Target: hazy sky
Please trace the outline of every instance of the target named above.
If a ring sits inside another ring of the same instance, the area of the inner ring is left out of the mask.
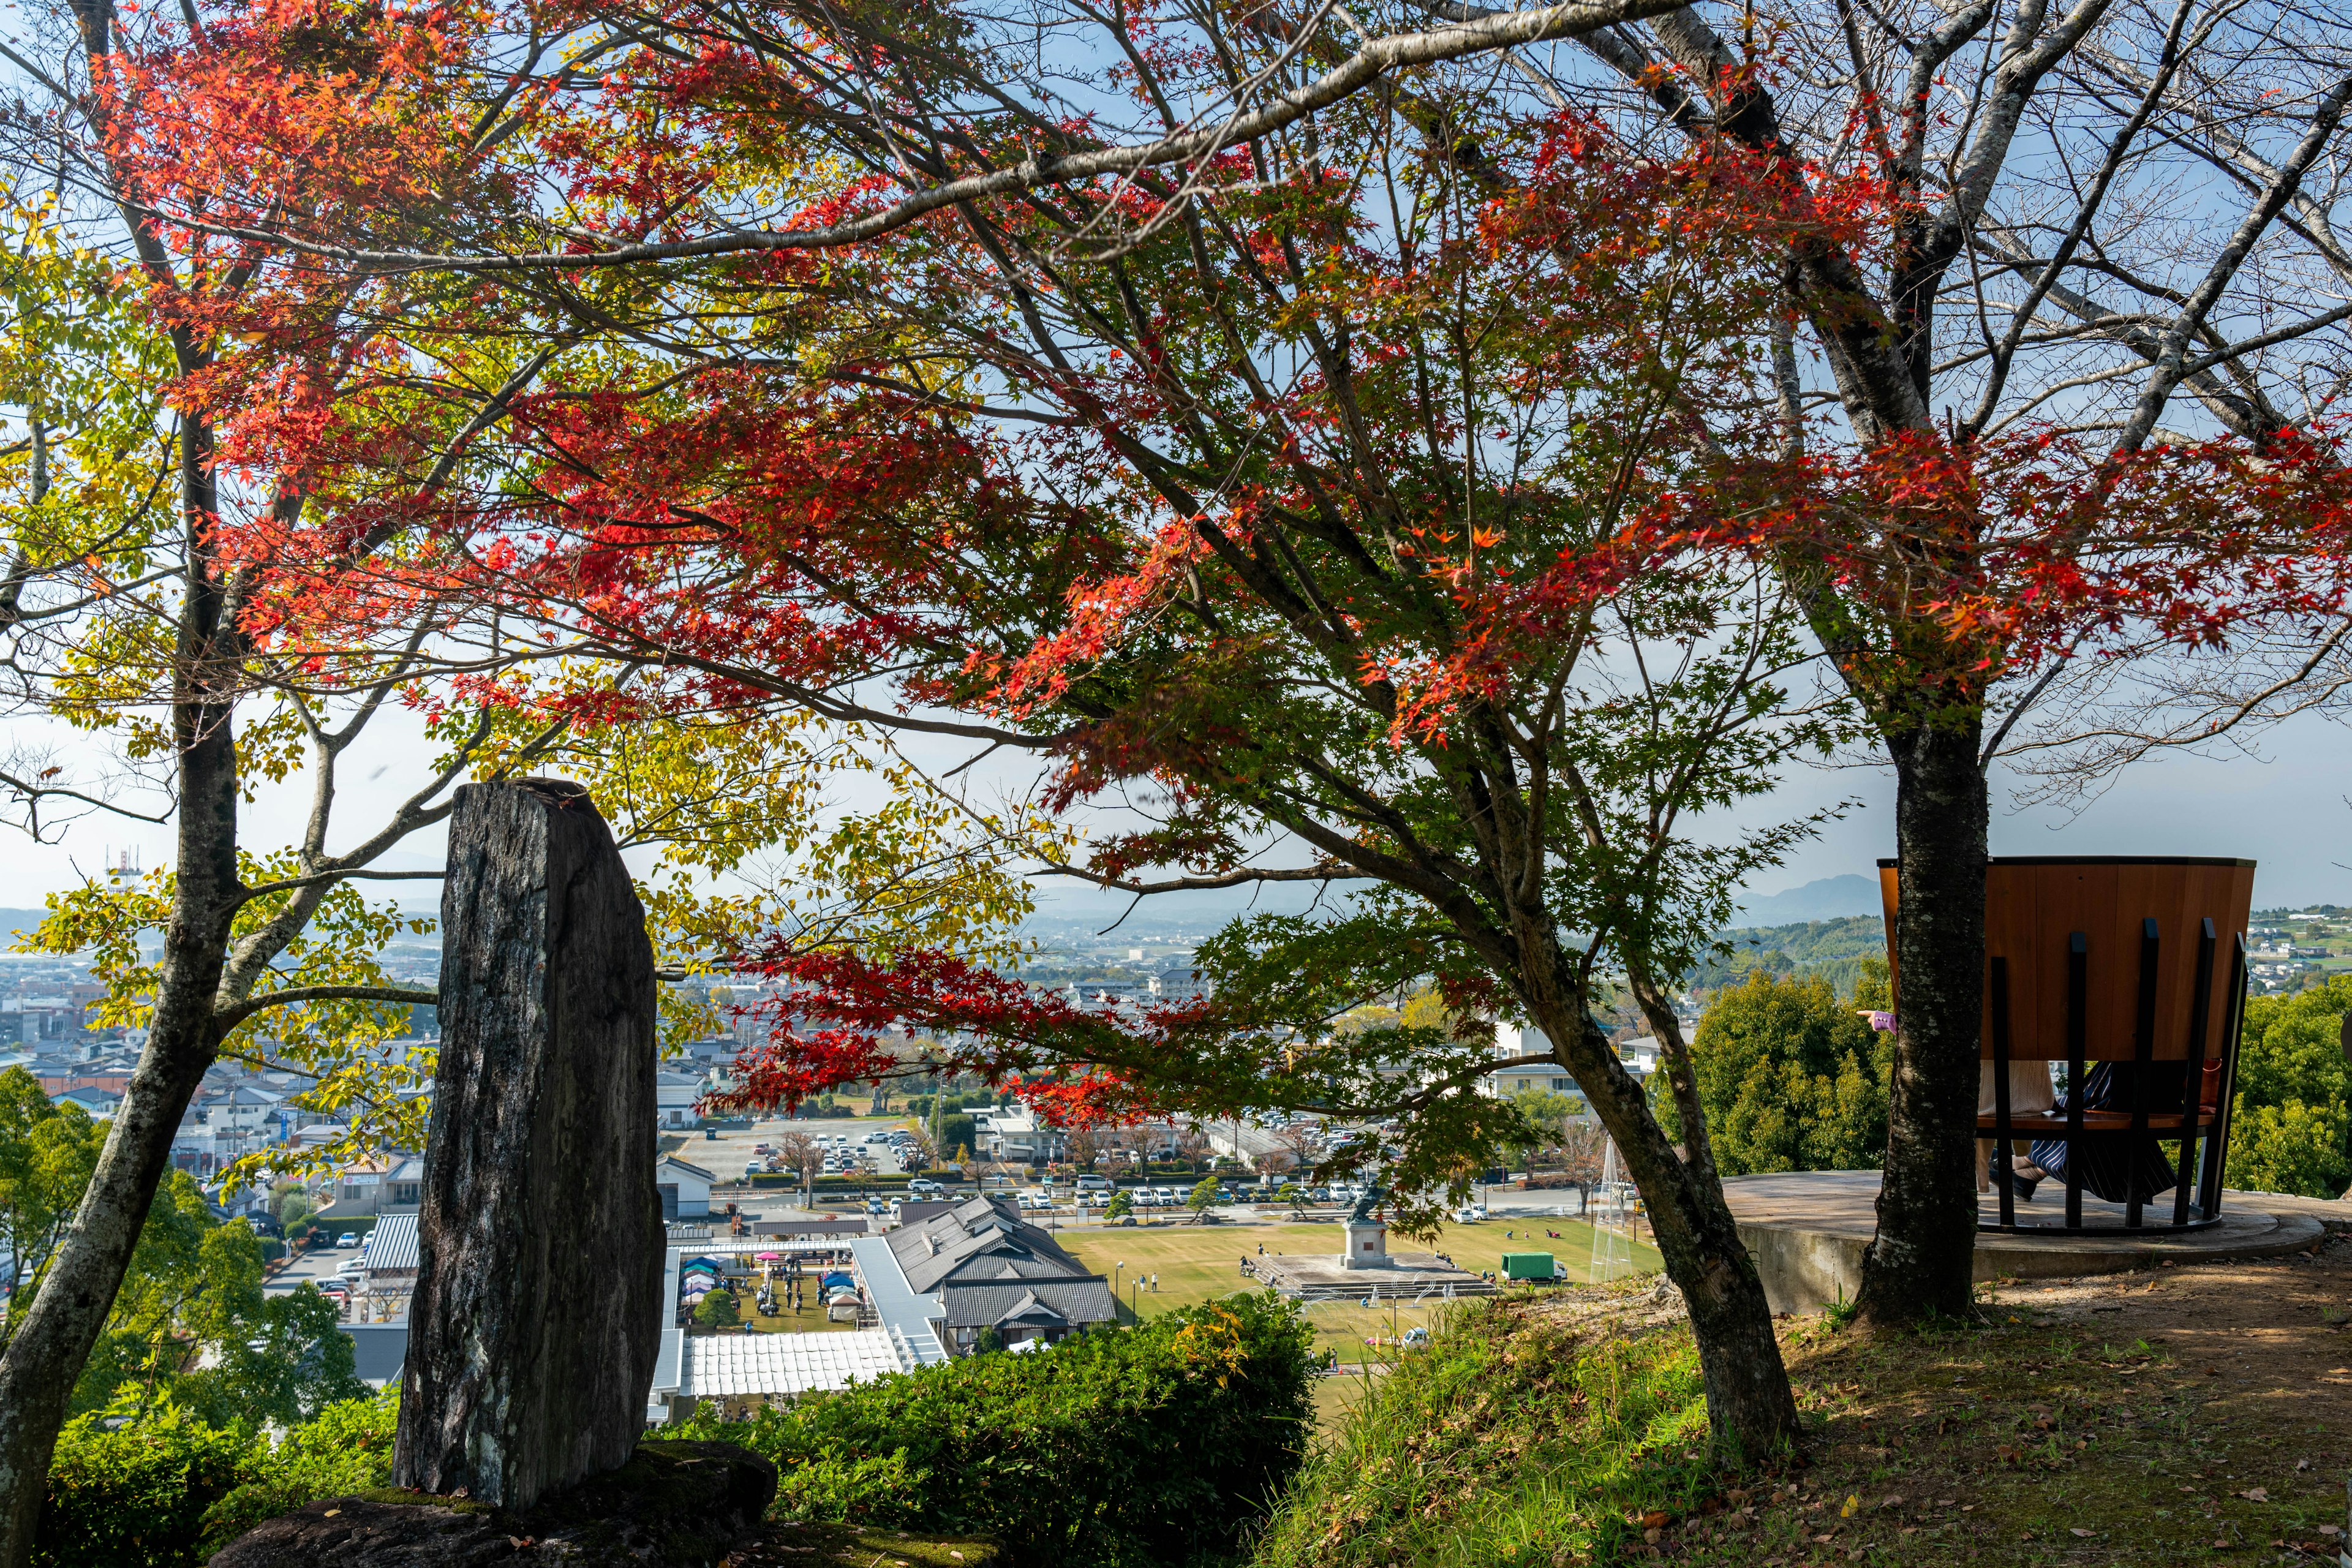
[[[2352,900],[2352,733],[2340,725],[2305,718],[2270,733],[2262,761],[2168,756],[2134,768],[2074,817],[2048,808],[1997,811],[1990,834],[1994,854],[2174,854],[2251,857],[2258,860],[2257,907]],[[1894,780],[1887,769],[1798,770],[1776,797],[1744,816],[1759,821],[1851,796],[1865,803],[1749,890],[1766,893],[1845,873],[1870,874],[1876,858],[1892,853]],[[29,907],[103,864],[107,848],[132,847],[151,868],[169,858],[169,829],[93,816],[70,826],[58,845],[34,845],[18,836],[5,862],[13,868],[0,907]],[[338,812],[338,848],[379,821],[416,781],[424,752],[417,725],[394,713],[346,756]],[[272,789],[245,810],[245,835],[252,845],[283,842],[299,820],[307,797],[298,790]],[[1048,890],[1049,904],[1061,913],[1114,913],[1125,902],[1076,893],[1059,883]],[[385,863],[391,868],[423,868],[438,863],[442,844],[436,835],[420,835],[408,853]],[[438,901],[433,883],[391,884],[413,908]]]

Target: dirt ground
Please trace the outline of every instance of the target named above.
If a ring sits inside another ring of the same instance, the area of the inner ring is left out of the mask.
[[[1805,1461],[1727,1494],[1693,1519],[1654,1521],[1644,1556],[1744,1568],[1795,1568],[1835,1563],[2015,1564],[2332,1563],[2344,1536],[2352,1426],[2352,1242],[2338,1237],[2292,1258],[2151,1268],[2072,1280],[1998,1283],[1985,1293],[1991,1328],[1873,1335],[1816,1319],[1790,1321],[1784,1349],[1818,1436]]]

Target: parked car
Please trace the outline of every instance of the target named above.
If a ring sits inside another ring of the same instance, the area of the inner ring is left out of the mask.
[[[342,1261],[339,1266],[337,1272],[339,1277],[348,1278],[365,1272],[368,1267],[362,1258],[350,1258]]]
[[[1466,1224],[1480,1222],[1489,1218],[1487,1207],[1482,1205],[1466,1205],[1457,1211],[1454,1216],[1456,1223]]]
[[[1111,1190],[1113,1184],[1108,1177],[1095,1174],[1081,1174],[1075,1179],[1075,1185],[1080,1193],[1098,1192],[1107,1193]]]
[[[750,1179],[762,1173],[762,1167],[755,1163],[746,1164],[743,1173],[744,1179]]]
[[[357,1247],[360,1244],[360,1237],[356,1232],[343,1232],[338,1238],[336,1244],[338,1248]]]
[[[909,1181],[908,1189],[910,1194],[938,1194],[945,1191],[940,1183],[926,1178],[916,1178]]]

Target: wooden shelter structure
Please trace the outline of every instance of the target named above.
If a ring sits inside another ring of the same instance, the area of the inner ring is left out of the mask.
[[[1996,1103],[1976,1119],[1979,1136],[1992,1138],[1999,1218],[1979,1222],[1988,1230],[2128,1234],[2200,1228],[2219,1223],[2238,1048],[2247,988],[2246,939],[2255,862],[2231,858],[2086,857],[1993,858],[1987,870],[1985,1007],[1981,1039]],[[2179,1146],[2169,1221],[2147,1222],[2140,1197],[2129,1197],[2122,1225],[2084,1222],[2081,1151],[2095,1140],[2129,1138],[2129,1150],[2145,1149],[2150,1137]],[[2009,1171],[2013,1138],[2063,1142],[2068,1150],[2063,1224],[2019,1224]],[[2013,1060],[2066,1062],[2068,1091],[2062,1110],[2023,1110],[2011,1105],[2009,1065]],[[2121,1107],[2085,1107],[2087,1066],[2095,1062],[2129,1063]],[[1879,861],[1896,1015],[1901,1005],[1893,941],[1899,893],[1896,861]],[[2183,1064],[2178,1099],[2157,1092],[2157,1063]]]

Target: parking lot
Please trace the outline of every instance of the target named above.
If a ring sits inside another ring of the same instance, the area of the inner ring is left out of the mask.
[[[676,1156],[714,1173],[721,1188],[740,1189],[746,1166],[766,1159],[758,1147],[775,1148],[786,1135],[797,1133],[815,1138],[846,1139],[850,1152],[872,1155],[872,1168],[878,1173],[897,1173],[903,1168],[894,1151],[884,1145],[863,1142],[869,1135],[904,1128],[908,1118],[844,1118],[801,1120],[775,1117],[760,1119],[750,1125],[690,1130],[675,1147]],[[761,1188],[759,1197],[767,1202],[796,1201],[796,1194]],[[664,1133],[663,1145],[669,1147],[680,1134]]]

